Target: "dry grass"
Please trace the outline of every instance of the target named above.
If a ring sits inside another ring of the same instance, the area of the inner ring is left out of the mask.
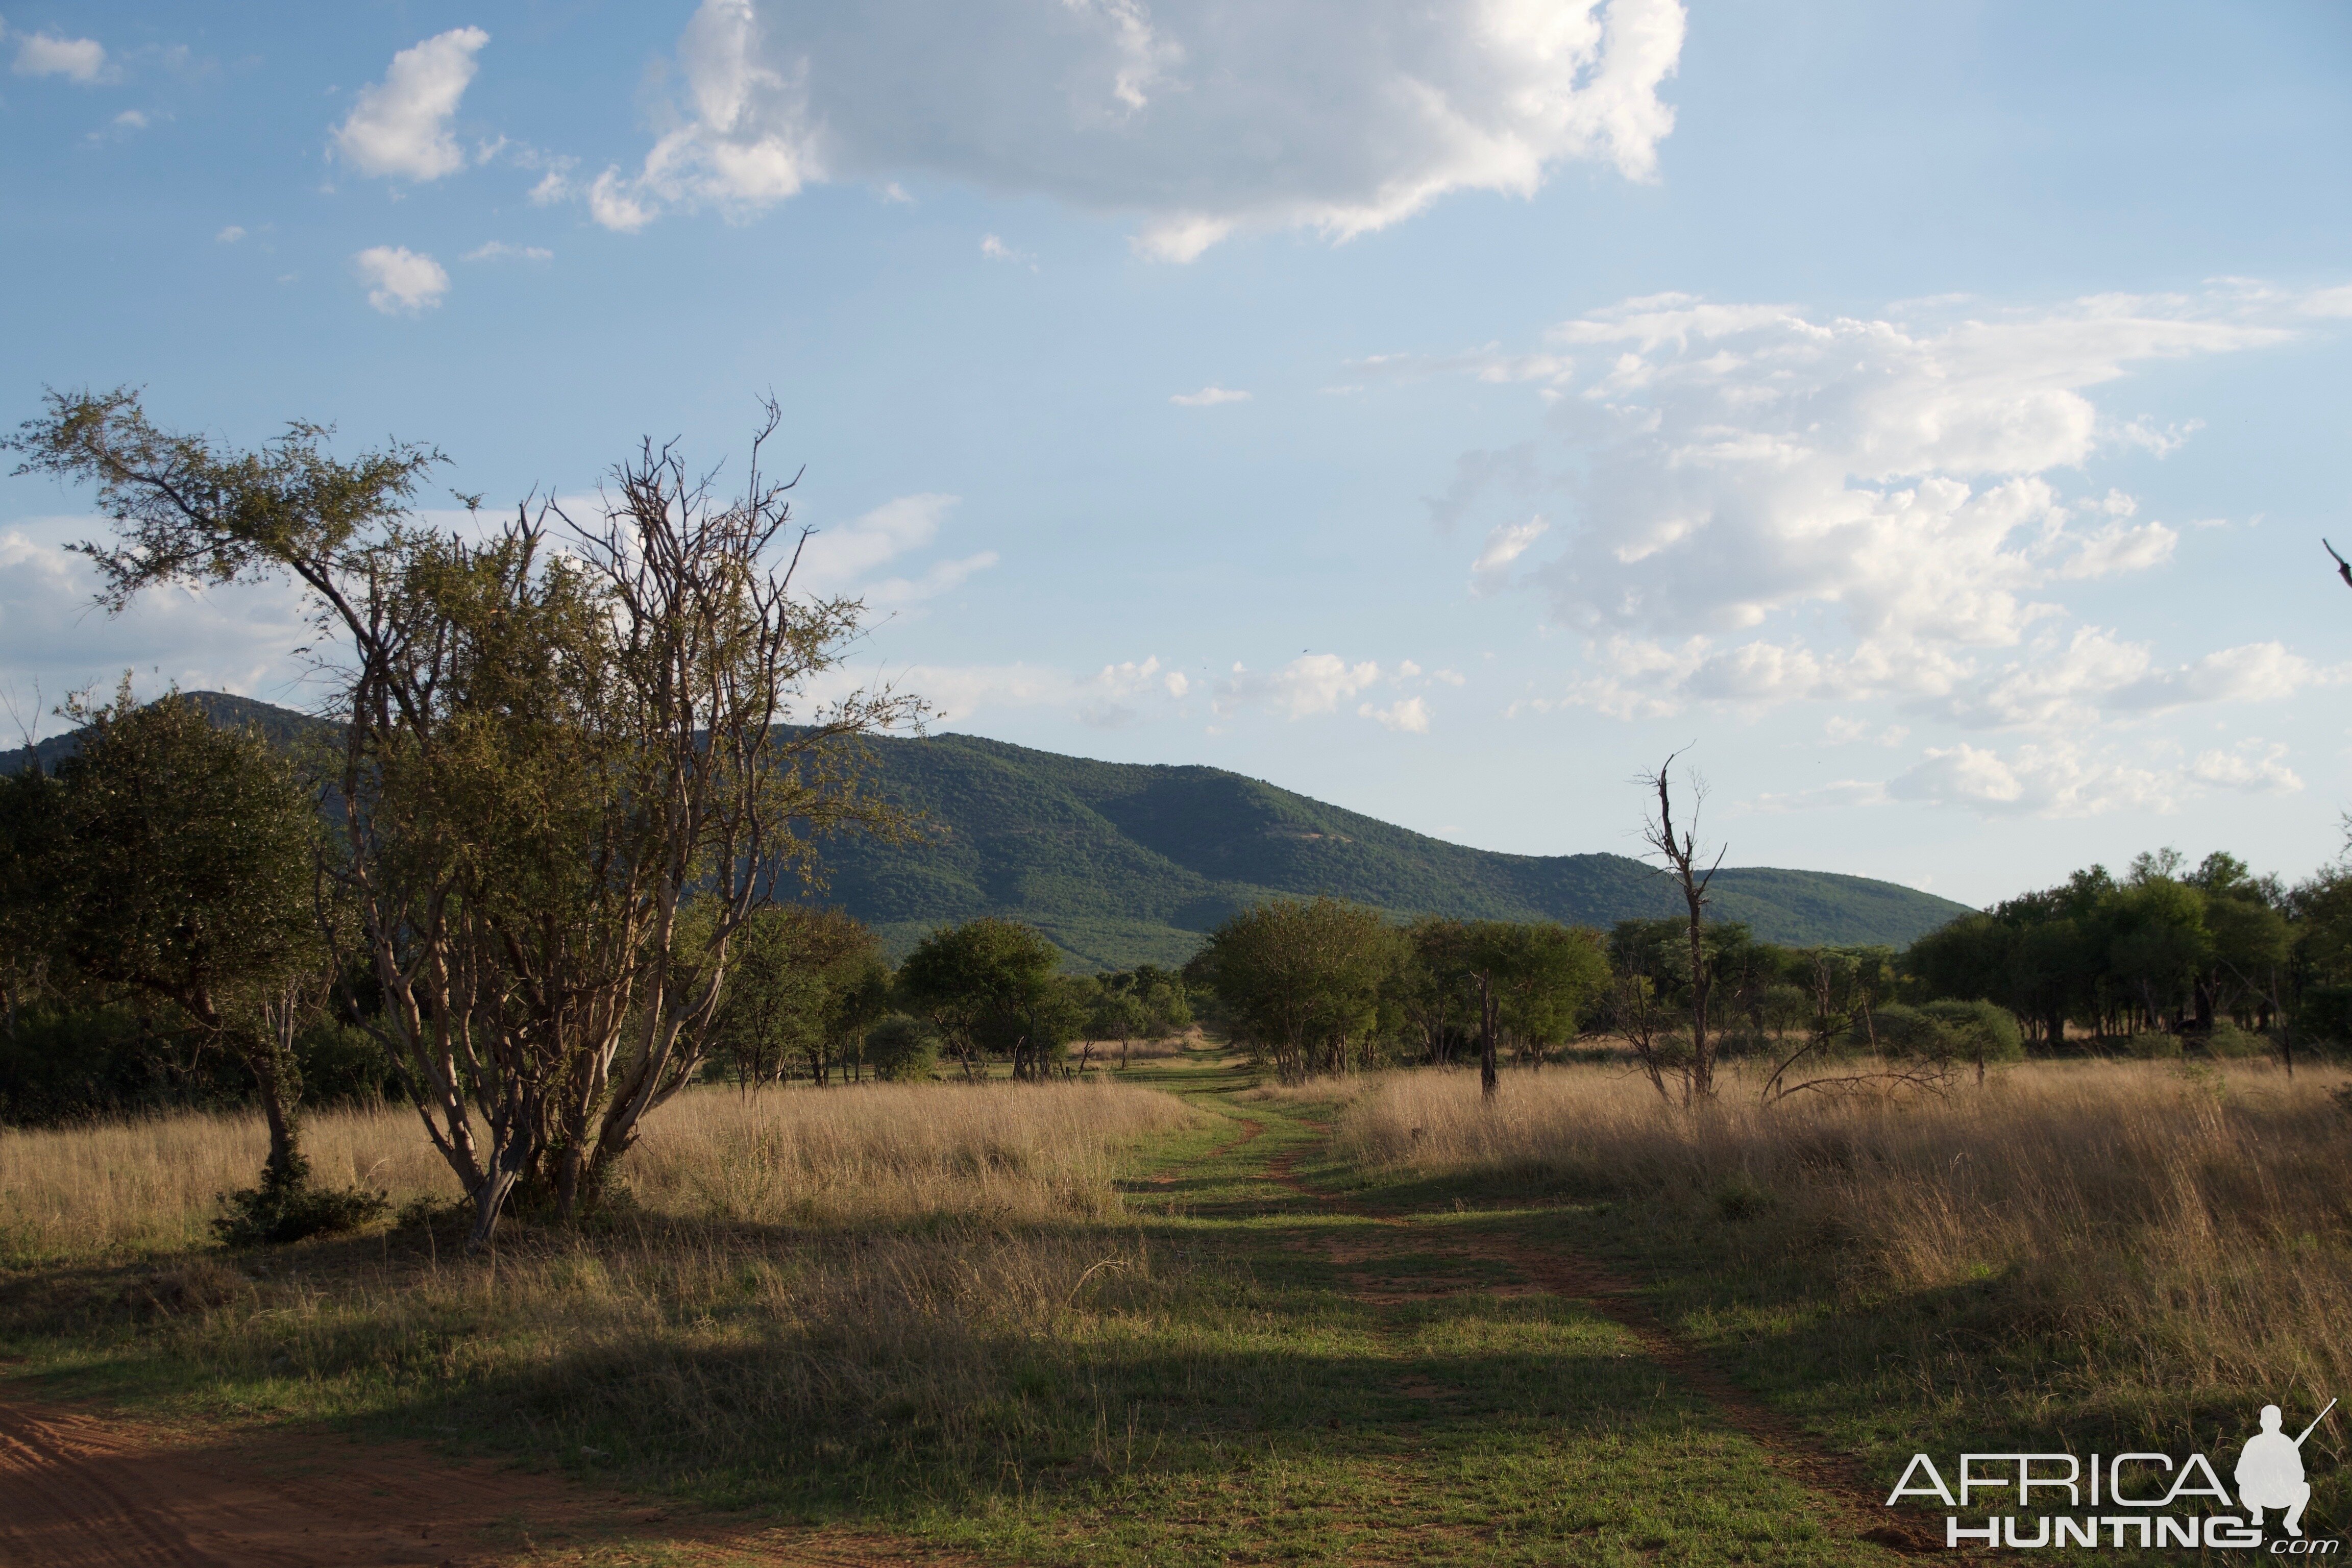
[[[645,1139],[624,1164],[625,1181],[641,1205],[662,1213],[745,1223],[888,1225],[920,1215],[958,1215],[1015,1222],[1110,1215],[1118,1204],[1111,1181],[1120,1152],[1152,1135],[1174,1130],[1197,1115],[1171,1095],[1091,1079],[1073,1083],[879,1085],[771,1091],[749,1102],[712,1090],[684,1096],[649,1121]]]
[[[939,1213],[1016,1221],[1109,1214],[1116,1206],[1112,1171],[1122,1149],[1192,1116],[1177,1100],[1148,1089],[1092,1082],[1045,1085],[871,1085],[772,1090],[745,1104],[725,1089],[693,1089],[649,1117],[643,1142],[622,1164],[620,1179],[641,1208],[686,1217],[764,1224],[890,1223]],[[18,1264],[173,1251],[209,1242],[216,1194],[254,1183],[267,1142],[257,1116],[189,1114],[75,1129],[0,1131],[0,1261]],[[305,1145],[321,1181],[384,1190],[394,1201],[456,1196],[455,1180],[405,1107],[315,1113],[305,1123]]]
[[[2342,1072],[2307,1069],[2291,1081],[2271,1064],[2036,1063],[2000,1072],[1983,1088],[1906,1099],[1802,1097],[1769,1110],[1737,1079],[1717,1105],[1697,1115],[1665,1109],[1645,1080],[1589,1067],[1507,1076],[1496,1106],[1483,1107],[1472,1074],[1392,1075],[1341,1113],[1338,1146],[1368,1169],[1429,1174],[1549,1171],[1591,1191],[1667,1198],[1721,1220],[1769,1216],[1764,1247],[1818,1249],[1827,1237],[1848,1291],[1916,1293],[1997,1281],[2018,1331],[2053,1330],[2108,1357],[2105,1374],[2127,1383],[2208,1388],[2336,1391],[2352,1383],[2352,1342],[2343,1334],[2344,1303],[2352,1298],[2352,1120],[2340,1098]]]
[[[1272,1079],[1234,1095],[1234,1100],[1248,1103],[1271,1103],[1290,1106],[1342,1106],[1351,1104],[1373,1089],[1378,1081],[1353,1075],[1343,1077],[1318,1077],[1298,1084],[1284,1084]]]
[[[509,1447],[730,1488],[780,1470],[826,1476],[854,1490],[866,1474],[946,1493],[993,1474],[997,1455],[1073,1444],[1100,1473],[1122,1472],[1139,1458],[1120,1430],[1132,1414],[1095,1396],[1096,1367],[1164,1319],[1187,1274],[1163,1279],[1142,1239],[1114,1226],[1013,1231],[958,1220],[924,1231],[800,1235],[646,1220],[598,1236],[518,1230],[493,1260],[459,1254],[451,1232],[430,1264],[412,1247],[378,1263],[368,1242],[341,1247],[341,1260],[244,1274],[218,1253],[157,1267],[127,1291],[144,1321],[142,1350],[202,1377],[215,1399],[291,1415],[378,1412],[425,1436],[474,1431]]]

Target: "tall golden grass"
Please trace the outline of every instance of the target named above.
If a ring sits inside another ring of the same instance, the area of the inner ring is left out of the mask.
[[[1109,1214],[1117,1205],[1112,1173],[1122,1151],[1194,1115],[1176,1100],[1150,1089],[1092,1081],[1043,1085],[866,1085],[770,1090],[748,1100],[718,1088],[689,1090],[646,1120],[644,1141],[620,1165],[619,1184],[640,1208],[685,1218],[790,1225],[887,1224],[923,1215],[965,1215],[1010,1222]],[[218,1194],[253,1184],[267,1144],[258,1116],[195,1113],[60,1130],[0,1130],[0,1261],[19,1263],[176,1251],[208,1242]],[[457,1196],[455,1180],[405,1107],[314,1112],[304,1123],[305,1147],[320,1181],[383,1191],[395,1202]]]
[[[1367,1168],[1432,1174],[1545,1171],[1592,1192],[1665,1198],[1723,1219],[1768,1216],[1763,1245],[1826,1253],[1845,1287],[1876,1295],[2000,1281],[2023,1331],[2049,1327],[2072,1336],[2119,1382],[2210,1389],[2338,1390],[2352,1384],[2352,1130],[2339,1070],[2305,1070],[2291,1079],[2272,1064],[2029,1063],[1942,1095],[1800,1097],[1766,1108],[1750,1082],[1734,1079],[1718,1102],[1696,1112],[1664,1106],[1646,1080],[1596,1067],[1507,1075],[1496,1104],[1485,1106],[1470,1074],[1391,1075],[1339,1112],[1336,1146]]]

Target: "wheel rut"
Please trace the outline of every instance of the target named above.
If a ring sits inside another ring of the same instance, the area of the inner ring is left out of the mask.
[[[1726,1425],[1750,1441],[1776,1470],[1801,1485],[1834,1515],[1848,1536],[1905,1553],[1934,1552],[1940,1560],[1965,1564],[1979,1561],[1886,1518],[1872,1481],[1851,1458],[1823,1450],[1792,1421],[1765,1405],[1657,1317],[1632,1281],[1588,1258],[1496,1237],[1451,1231],[1426,1239],[1425,1253],[1503,1265],[1540,1292],[1588,1305],[1628,1332],[1647,1357],[1711,1405]],[[1381,1212],[1307,1183],[1296,1169],[1309,1149],[1293,1147],[1271,1156],[1266,1164],[1267,1178],[1293,1194],[1323,1206],[1372,1221],[1391,1237],[1413,1228],[1411,1217]],[[1380,1300],[1429,1300],[1428,1290],[1400,1292],[1384,1289],[1375,1271],[1383,1248],[1366,1247],[1349,1260],[1360,1295]]]

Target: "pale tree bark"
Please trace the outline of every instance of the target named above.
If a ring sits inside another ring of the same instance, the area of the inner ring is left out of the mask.
[[[1691,1056],[1684,1075],[1685,1102],[1715,1097],[1713,1047],[1707,1033],[1707,1016],[1711,982],[1705,961],[1703,932],[1708,887],[1727,847],[1718,847],[1712,862],[1706,862],[1696,837],[1698,812],[1705,795],[1704,784],[1694,779],[1692,788],[1694,798],[1688,825],[1678,832],[1675,825],[1670,789],[1670,769],[1681,752],[1675,752],[1642,782],[1656,795],[1657,816],[1644,824],[1643,841],[1662,859],[1685,905],[1687,942],[1691,965],[1692,1007]]]

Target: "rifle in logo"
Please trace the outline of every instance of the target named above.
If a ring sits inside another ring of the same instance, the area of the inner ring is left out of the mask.
[[[2338,1402],[2334,1398],[2301,1434],[2290,1439],[2282,1432],[2283,1413],[2277,1405],[2263,1405],[2260,1415],[2261,1430],[2246,1441],[2234,1471],[2242,1504],[2248,1511],[2250,1527],[2260,1529],[2264,1509],[2283,1510],[2282,1522],[2289,1537],[2301,1537],[2300,1521],[2312,1491],[2302,1460],[2300,1447]]]

